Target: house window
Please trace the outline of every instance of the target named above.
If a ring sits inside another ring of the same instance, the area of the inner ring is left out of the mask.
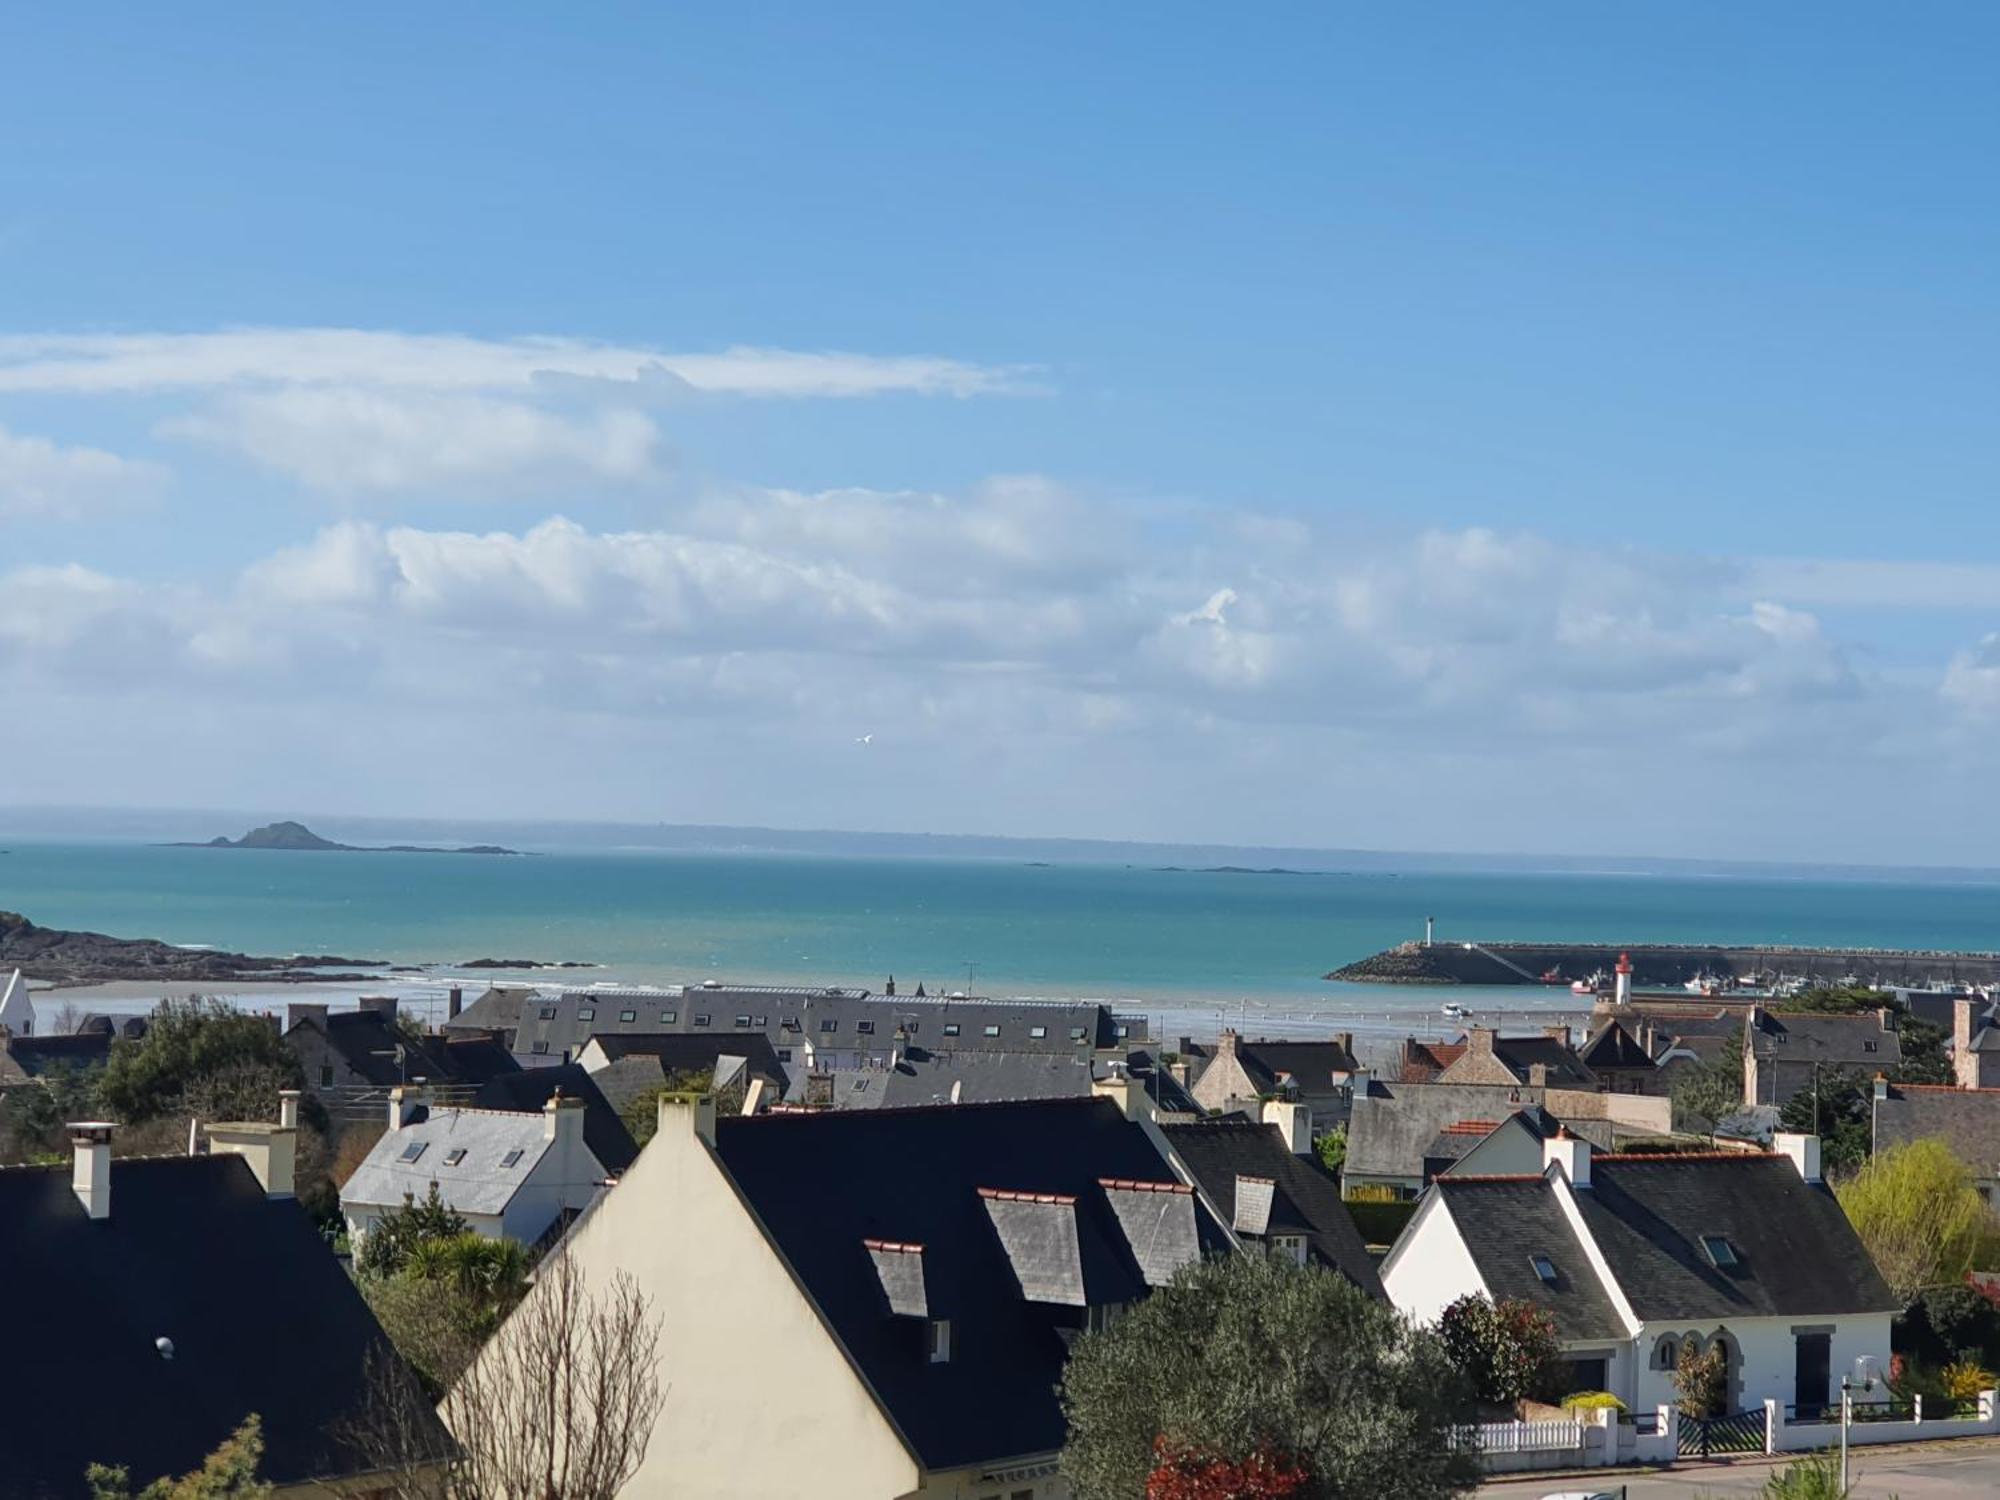
[[[780,1024],[781,1032],[797,1034],[802,1030],[801,1023],[797,1018],[784,1018]]]
[[[776,1056],[780,1062],[788,1063],[793,1061],[793,1050],[790,1048],[780,1048],[776,1050]]]
[[[1042,1039],[1047,1037],[1047,1030],[1046,1026],[1040,1025],[1030,1026],[1029,1033],[1030,1038],[1035,1039]]]
[[[1115,1030],[1115,1034],[1118,1039],[1122,1040],[1127,1038],[1129,1034],[1129,1025],[1121,1023],[1116,1026]]]
[[[669,1010],[661,1012],[661,1025],[674,1025],[677,1021],[678,1015],[677,1011]]]
[[[334,1081],[334,1067],[330,1064],[321,1064],[319,1071],[319,1083],[321,1088],[332,1088]]]
[[[875,1027],[873,1020],[861,1020],[857,1022],[857,1032],[861,1034],[873,1034]]]
[[[447,1153],[444,1162],[446,1166],[457,1166],[464,1160],[467,1154],[466,1148],[454,1148]]]
[[[630,1024],[636,1022],[637,1016],[636,1010],[624,1010],[619,1013],[618,1019],[621,1023]]]
[[[544,1021],[549,1021],[554,1019],[556,1015],[556,1007],[550,1006],[545,1006],[540,1009],[540,1019]]]
[[[754,1025],[755,1029],[762,1030],[768,1030],[768,1017],[763,1015],[755,1016]]]
[[[749,1029],[751,1025],[751,1017],[747,1014],[743,1015],[739,1015],[734,1018],[734,1024],[737,1029]]]
[[[595,1021],[596,1013],[595,1008],[580,1008],[577,1014],[577,1019],[581,1022]]]
[[[512,1149],[504,1154],[500,1164],[503,1169],[517,1166],[524,1153],[519,1149]]]
[[[908,1035],[913,1036],[917,1034],[920,1028],[918,1022],[914,1020],[910,1020],[905,1023],[904,1029]]]
[[[855,1079],[852,1084],[852,1091],[857,1093],[866,1091],[870,1080],[864,1077]]]
[[[1670,1371],[1677,1369],[1680,1345],[1678,1340],[1672,1335],[1664,1335],[1656,1343],[1652,1365],[1655,1370]]]
[[[696,1013],[693,1018],[693,1024],[698,1028],[707,1028],[710,1024],[711,1016],[707,1013]]]
[[[1863,1042],[1865,1052],[1873,1053],[1878,1050],[1878,1043],[1873,1040],[1867,1040]]]
[[[983,1028],[983,1035],[988,1038],[995,1038],[999,1037],[1001,1033],[1001,1029],[999,1025],[989,1025]]]
[[[1700,1237],[1702,1246],[1712,1264],[1719,1269],[1725,1269],[1738,1265],[1738,1258],[1732,1246],[1726,1237],[1718,1235],[1705,1235]]]
[[[413,1141],[406,1145],[400,1155],[399,1160],[404,1163],[413,1163],[421,1157],[427,1148],[428,1142],[424,1141]]]
[[[1305,1236],[1294,1234],[1279,1234],[1271,1237],[1271,1252],[1276,1257],[1301,1267],[1307,1264],[1307,1241]]]
[[[531,1050],[534,1055],[544,1055],[548,1053],[549,1049],[549,1044],[544,1040],[538,1040],[531,1043]]]
[[[1069,1040],[1074,1041],[1081,1041],[1087,1038],[1088,1032],[1086,1027],[1077,1026],[1069,1028]]]
[[[1099,1333],[1108,1329],[1123,1312],[1123,1303],[1106,1303],[1088,1306],[1086,1310],[1086,1327],[1089,1332]]]
[[[1553,1286],[1557,1280],[1557,1272],[1553,1262],[1546,1254],[1536,1253],[1529,1257],[1531,1266],[1540,1281]]]
[[[837,1031],[837,1020],[831,1019],[822,1019],[820,1023],[820,1030],[822,1034],[831,1034]]]
[[[948,1037],[956,1037],[960,1035],[960,1026],[956,1023],[946,1023],[943,1028],[944,1035]]]
[[[949,1320],[931,1320],[928,1325],[928,1358],[931,1363],[948,1363],[951,1356],[951,1333]]]

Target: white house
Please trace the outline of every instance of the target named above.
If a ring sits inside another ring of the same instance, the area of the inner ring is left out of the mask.
[[[34,1035],[35,1013],[22,972],[17,968],[0,990],[0,1026],[4,1026],[13,1036],[24,1037]]]
[[[532,1246],[565,1217],[586,1209],[605,1184],[607,1169],[585,1143],[583,1101],[556,1093],[538,1113],[430,1107],[421,1088],[397,1088],[390,1095],[390,1127],[341,1191],[341,1205],[352,1238],[361,1240],[383,1216],[412,1199],[422,1201],[435,1184],[444,1203],[466,1219],[474,1231],[489,1238],[506,1238]]]
[[[1865,1354],[1888,1366],[1891,1319],[1900,1309],[1820,1174],[1818,1138],[1780,1134],[1777,1152],[1593,1156],[1588,1144],[1562,1132],[1546,1141],[1540,1173],[1438,1176],[1380,1270],[1384,1287],[1398,1308],[1421,1321],[1431,1320],[1468,1292],[1531,1302],[1550,1311],[1572,1364],[1572,1390],[1609,1390],[1637,1412],[1675,1403],[1674,1368],[1685,1343],[1725,1349],[1729,1412],[1760,1408],[1765,1399],[1810,1409],[1838,1399],[1838,1378]]]

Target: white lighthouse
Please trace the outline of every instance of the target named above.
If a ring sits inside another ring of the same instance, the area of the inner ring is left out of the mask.
[[[1622,953],[1614,969],[1615,977],[1614,1004],[1620,1006],[1628,1004],[1631,998],[1631,991],[1633,967],[1628,953]]]

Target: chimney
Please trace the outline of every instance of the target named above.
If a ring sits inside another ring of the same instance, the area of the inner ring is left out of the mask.
[[[1628,953],[1621,953],[1614,971],[1615,975],[1614,1004],[1622,1006],[1630,1003],[1632,987],[1633,967]]]
[[[357,1008],[361,1010],[373,1010],[385,1021],[392,1022],[396,1019],[399,1008],[398,998],[394,996],[365,996],[358,999]]]
[[[280,1118],[279,1123],[282,1128],[296,1130],[299,1120],[299,1111],[300,1091],[295,1089],[281,1089],[279,1093],[280,1103]]]
[[[447,1005],[447,1013],[448,1019],[456,1019],[461,1013],[463,1006],[463,987],[453,986],[448,990]]]
[[[580,1141],[584,1112],[584,1105],[582,1099],[565,1096],[558,1087],[543,1106],[545,1139],[551,1141]]]
[[[1288,1150],[1295,1155],[1310,1155],[1312,1151],[1312,1115],[1310,1106],[1298,1102],[1279,1100],[1266,1100],[1262,1106],[1262,1122],[1267,1125],[1275,1125],[1284,1139]]]
[[[1353,1060],[1355,1056],[1353,1045],[1354,1039],[1354,1034],[1350,1032],[1337,1033],[1334,1038],[1335,1042],[1348,1059]]]
[[[1150,1110],[1143,1083],[1131,1076],[1123,1063],[1112,1062],[1109,1076],[1091,1081],[1093,1097],[1112,1099],[1127,1118],[1136,1120],[1148,1117]]]
[[[762,1076],[752,1078],[746,1090],[743,1103],[739,1112],[743,1116],[753,1116],[763,1108],[766,1095],[770,1087],[769,1082]]]
[[[285,1013],[285,1030],[289,1031],[302,1022],[308,1020],[315,1021],[324,1031],[329,1008],[327,1003],[297,1002],[287,1002]]]
[[[1235,1030],[1225,1029],[1219,1035],[1217,1043],[1217,1059],[1226,1058],[1233,1058],[1237,1055],[1240,1036]]]
[[[270,1199],[289,1199],[295,1195],[296,1128],[282,1123],[275,1125],[264,1122],[224,1122],[211,1124],[206,1128],[211,1154],[235,1154],[244,1158]]]
[[[1486,1057],[1492,1055],[1496,1038],[1496,1030],[1490,1027],[1471,1027],[1466,1034],[1467,1051],[1470,1055]]]
[[[1878,1101],[1885,1100],[1889,1097],[1889,1082],[1884,1073],[1878,1071],[1874,1076],[1873,1083],[1873,1098]]]
[[[1821,1141],[1816,1135],[1779,1132],[1773,1136],[1774,1149],[1789,1158],[1807,1184],[1821,1183]]]
[[[399,1129],[428,1114],[430,1101],[428,1088],[420,1084],[400,1085],[391,1089],[388,1098],[388,1129],[393,1130]]]
[[[1567,1024],[1551,1025],[1543,1027],[1545,1037],[1565,1046],[1569,1045],[1571,1038],[1571,1032]]]
[[[1544,1166],[1555,1164],[1574,1188],[1582,1189],[1591,1187],[1590,1157],[1591,1148],[1589,1143],[1572,1135],[1565,1126],[1559,1126],[1555,1134],[1543,1141]]]
[[[1191,1087],[1191,1071],[1190,1064],[1184,1060],[1169,1065],[1168,1071],[1184,1091]]]
[[[1983,1072],[1980,1054],[1973,1050],[1973,1040],[1979,1028],[1975,1007],[1978,1002],[1968,996],[1954,999],[1953,1010],[1952,1051],[1955,1080],[1960,1088],[1975,1089],[1983,1087]]]
[[[675,1139],[690,1136],[697,1137],[713,1148],[716,1138],[716,1111],[713,1096],[679,1093],[664,1093],[659,1097],[657,1134],[661,1137]]]
[[[73,1190],[92,1220],[108,1219],[110,1206],[110,1143],[113,1126],[107,1122],[77,1122],[68,1127],[74,1152]]]
[[[1546,1088],[1548,1083],[1548,1068],[1546,1064],[1540,1063],[1534,1063],[1529,1066],[1528,1086],[1535,1088]]]

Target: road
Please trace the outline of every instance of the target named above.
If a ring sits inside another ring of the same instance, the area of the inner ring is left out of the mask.
[[[1855,1450],[1850,1462],[1857,1500],[1939,1500],[1944,1497],[2000,1494],[2000,1440],[1959,1439],[1946,1444],[1881,1451]],[[1621,1476],[1615,1471],[1595,1471],[1593,1477],[1511,1479],[1481,1487],[1478,1500],[1538,1500],[1549,1495],[1606,1491],[1616,1496],[1622,1482],[1627,1500],[1690,1500],[1695,1497],[1757,1496],[1776,1466],[1769,1460],[1740,1460],[1730,1464],[1680,1465],[1670,1472]]]

